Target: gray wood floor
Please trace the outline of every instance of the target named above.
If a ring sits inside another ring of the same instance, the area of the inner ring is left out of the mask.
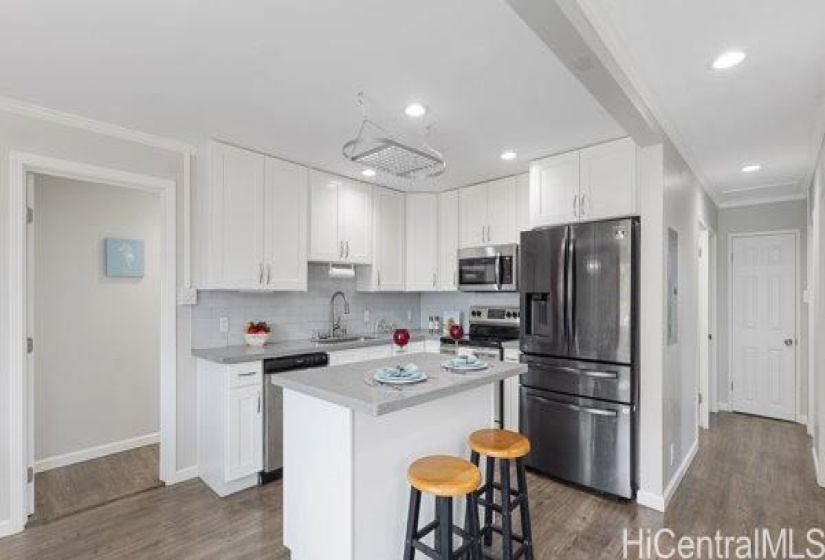
[[[717,529],[732,535],[744,534],[758,527],[806,529],[825,526],[825,491],[815,484],[809,439],[798,425],[727,413],[715,415],[713,430],[701,437],[698,456],[665,516],[630,503],[624,503],[590,494],[536,475],[529,476],[531,508],[538,559],[621,559],[623,529],[670,527],[678,535],[713,535]],[[197,480],[170,487],[153,490],[30,529],[19,535],[0,540],[0,560],[33,559],[123,559],[128,558],[197,559],[289,559],[288,551],[282,547],[281,483],[252,489],[221,500]]]
[[[159,445],[155,444],[117,453],[103,457],[35,474],[35,512],[28,522],[30,527],[83,511],[141,492],[162,486],[159,476]]]

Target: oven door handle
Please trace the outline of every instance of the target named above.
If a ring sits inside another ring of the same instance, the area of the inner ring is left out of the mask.
[[[551,405],[566,408],[578,412],[584,413],[597,416],[614,417],[618,417],[618,412],[614,410],[604,409],[589,407],[568,403],[534,395],[528,393],[527,397]]]

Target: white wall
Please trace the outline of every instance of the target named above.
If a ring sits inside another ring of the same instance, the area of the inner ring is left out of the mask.
[[[779,203],[721,209],[719,213],[719,253],[721,257],[718,262],[718,324],[717,329],[719,345],[718,390],[718,400],[726,404],[729,399],[729,326],[728,322],[729,302],[729,235],[737,233],[748,233],[795,229],[800,231],[800,242],[799,253],[801,261],[798,265],[797,286],[797,297],[802,315],[801,320],[801,330],[797,336],[799,340],[798,352],[800,365],[797,409],[802,415],[807,413],[807,321],[802,318],[807,318],[807,306],[802,304],[802,293],[806,286],[807,264],[807,206],[804,200]]]
[[[672,227],[678,234],[679,263],[679,290],[678,343],[671,345],[665,344],[664,353],[663,397],[664,401],[663,443],[663,467],[665,490],[697,442],[698,366],[698,247],[701,224],[718,232],[718,210],[692,172],[672,145],[666,143],[664,149],[664,236]],[[671,462],[671,445],[673,449],[673,457]]]
[[[822,340],[821,332],[825,334],[825,260],[822,256],[822,250],[825,245],[825,228],[822,223],[823,217],[822,206],[825,195],[825,146],[823,146],[812,183],[809,190],[810,241],[811,247],[809,263],[809,288],[813,296],[809,315],[810,322],[809,327],[812,340]],[[819,470],[818,475],[820,485],[825,487],[825,347],[821,344],[812,344],[812,361],[813,369],[812,384],[810,391],[812,395],[810,415],[814,444],[814,452],[818,459]]]
[[[160,275],[161,209],[158,194],[40,175],[35,178],[34,268],[35,272],[35,338],[37,346],[35,369],[35,462],[159,432],[160,351]],[[143,240],[145,247],[145,269],[143,278],[107,278],[104,240],[108,236]]]
[[[168,149],[145,146],[141,144],[23,114],[17,110],[7,111],[0,108],[0,223],[5,227],[0,227],[0,319],[0,386],[0,488],[0,535],[10,527],[9,490],[11,486],[10,457],[10,415],[9,326],[8,322],[9,262],[9,214],[9,151],[17,151],[31,153],[173,180],[179,185],[183,185],[184,169],[183,158],[179,152]],[[177,467],[179,471],[196,463],[196,391],[194,365],[189,346],[189,332],[190,308],[178,307],[177,429]],[[183,253],[183,219],[178,219],[179,254]],[[180,213],[183,208],[182,189],[178,189],[178,207]],[[178,280],[182,277],[183,259],[178,258]]]

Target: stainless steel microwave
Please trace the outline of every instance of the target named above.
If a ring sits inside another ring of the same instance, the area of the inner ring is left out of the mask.
[[[459,249],[457,266],[458,278],[458,287],[459,291],[476,292],[518,292],[517,274],[519,246],[515,244],[509,244],[463,249]]]

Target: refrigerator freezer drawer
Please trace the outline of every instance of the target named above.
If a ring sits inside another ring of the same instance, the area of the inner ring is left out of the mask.
[[[528,372],[521,377],[521,384],[535,389],[570,394],[590,398],[631,404],[635,402],[635,386],[632,366],[609,364],[527,355],[523,359],[528,365]]]
[[[521,430],[531,441],[531,451],[527,457],[527,465],[536,470],[552,476],[621,497],[631,499],[635,491],[634,463],[632,437],[633,423],[633,412],[630,406],[608,403],[531,389],[522,386],[520,394],[520,420]]]

